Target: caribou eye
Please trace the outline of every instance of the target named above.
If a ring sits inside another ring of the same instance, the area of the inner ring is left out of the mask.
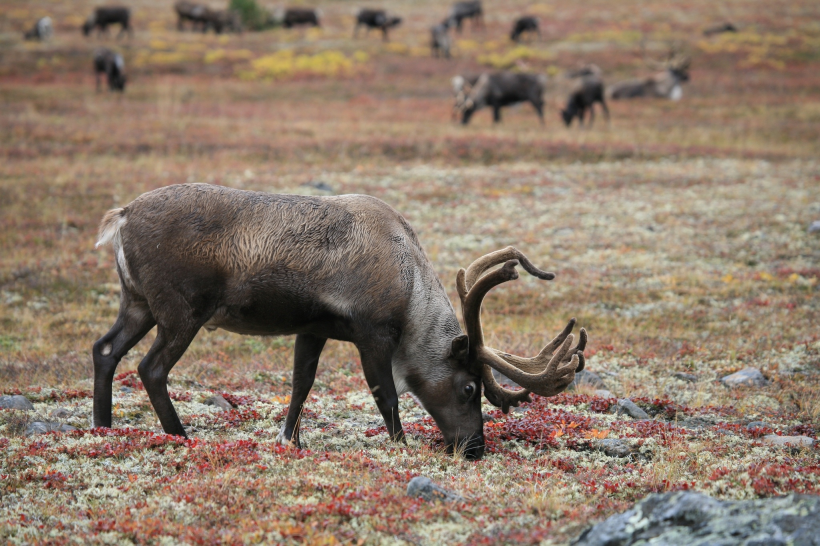
[[[471,397],[475,391],[475,386],[471,383],[467,383],[463,388],[463,392],[466,397]]]

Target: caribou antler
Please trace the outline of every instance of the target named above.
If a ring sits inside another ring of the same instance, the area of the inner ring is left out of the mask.
[[[473,262],[466,270],[462,269],[458,272],[456,285],[462,304],[462,313],[470,342],[469,357],[471,364],[479,365],[486,396],[490,402],[508,412],[510,407],[530,400],[530,392],[545,396],[552,396],[561,392],[573,381],[575,372],[584,369],[583,351],[587,340],[586,330],[581,329],[578,344],[570,349],[574,337],[571,333],[576,319],[571,320],[564,330],[533,358],[525,358],[503,352],[484,345],[483,333],[480,321],[480,312],[483,299],[494,286],[519,278],[515,267],[520,263],[527,272],[541,279],[552,280],[555,274],[540,270],[531,263],[525,255],[512,246],[486,255]],[[525,388],[518,391],[506,389],[497,383],[492,373],[493,368]],[[483,275],[489,269],[503,262],[502,267]]]

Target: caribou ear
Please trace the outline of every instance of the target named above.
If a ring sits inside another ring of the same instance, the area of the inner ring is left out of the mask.
[[[469,351],[469,338],[465,333],[452,339],[449,357],[459,360],[464,360],[467,358]]]

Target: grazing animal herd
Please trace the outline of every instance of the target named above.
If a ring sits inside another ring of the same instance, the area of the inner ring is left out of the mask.
[[[560,112],[563,122],[569,127],[576,118],[582,127],[589,113],[589,126],[593,124],[595,103],[599,103],[608,121],[609,115],[606,99],[616,100],[649,97],[680,100],[683,94],[682,85],[689,80],[690,57],[675,52],[662,63],[655,63],[656,72],[650,76],[622,81],[605,86],[601,69],[592,64],[566,74],[566,78],[576,82],[566,95],[566,105]],[[460,118],[462,124],[468,124],[474,113],[483,108],[491,108],[494,122],[501,121],[501,108],[523,102],[531,103],[543,125],[544,121],[544,97],[548,83],[545,75],[501,71],[470,75],[462,74],[453,79],[454,102],[453,117]],[[484,10],[481,0],[455,1],[444,20],[430,28],[431,56],[448,59],[452,56],[451,29],[460,34],[469,19],[472,29],[484,28]],[[243,32],[240,13],[229,9],[219,10],[187,0],[179,0],[173,6],[177,16],[177,29],[183,31],[186,27],[198,32]],[[122,6],[96,7],[82,26],[82,33],[89,37],[96,29],[97,36],[107,35],[109,26],[117,25],[121,28],[116,38],[133,34],[130,8]],[[124,58],[110,49],[97,49],[94,54],[93,65],[99,91],[100,79],[104,77],[110,91],[124,91],[126,80]],[[389,31],[402,23],[402,17],[383,9],[361,8],[355,14],[354,38],[358,37],[360,29],[379,30],[384,41],[389,41]],[[321,26],[319,9],[300,7],[279,8],[268,18],[286,28],[301,26]],[[541,38],[539,18],[525,14],[514,20],[510,35],[511,41],[518,42],[528,33]],[[26,40],[49,40],[53,34],[52,18],[43,17],[23,35]],[[727,32],[737,32],[737,27],[727,22],[708,27],[703,31],[706,36]]]

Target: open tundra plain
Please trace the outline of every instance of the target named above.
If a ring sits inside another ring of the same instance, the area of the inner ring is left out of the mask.
[[[0,395],[24,395],[34,409],[0,409],[0,541],[6,543],[567,544],[591,524],[627,509],[649,493],[693,489],[721,499],[758,499],[794,493],[820,494],[820,232],[808,229],[820,216],[820,6],[814,0],[704,1],[484,1],[485,25],[453,35],[452,60],[430,58],[428,29],[448,14],[442,2],[401,0],[385,5],[404,18],[385,43],[377,31],[353,39],[353,2],[321,1],[323,27],[228,34],[178,32],[171,0],[131,0],[133,37],[83,37],[79,28],[96,4],[89,1],[8,0],[0,9]],[[383,199],[412,224],[459,313],[455,272],[487,252],[512,244],[558,277],[548,283],[526,275],[492,292],[482,314],[488,344],[516,354],[534,354],[573,317],[590,332],[586,369],[601,379],[551,398],[537,397],[506,415],[484,400],[488,453],[477,463],[444,453],[440,433],[430,417],[408,394],[400,400],[407,445],[391,445],[351,344],[329,341],[302,419],[303,451],[275,443],[289,400],[294,338],[256,338],[203,330],[171,373],[169,389],[191,439],[164,436],[135,368],[155,337],[152,332],[121,361],[114,384],[114,430],[91,430],[92,345],[115,321],[120,293],[112,249],[93,247],[101,215],[156,187],[183,182],[205,182],[252,190],[320,195],[362,193]],[[598,115],[592,129],[565,128],[556,109],[565,102],[564,72],[588,61],[602,67],[606,83],[651,74],[645,59],[662,57],[671,43],[684,47],[693,60],[681,101],[654,99],[610,102],[611,122]],[[452,75],[504,69],[549,74],[544,127],[529,105],[507,108],[499,125],[482,109],[466,127],[451,121]],[[101,44],[123,54],[129,83],[123,93],[95,92],[91,52]],[[462,498],[434,504],[405,495],[409,479],[423,475]],[[540,17],[541,39],[509,42],[511,22],[522,13]],[[22,33],[47,14],[54,20],[54,38],[45,42],[22,42]],[[754,384],[735,386],[720,379],[750,367],[761,372]],[[701,30],[723,20],[734,22],[740,32],[704,37]],[[801,444],[781,445],[784,437],[802,436]],[[204,404],[217,394],[225,407]]]

